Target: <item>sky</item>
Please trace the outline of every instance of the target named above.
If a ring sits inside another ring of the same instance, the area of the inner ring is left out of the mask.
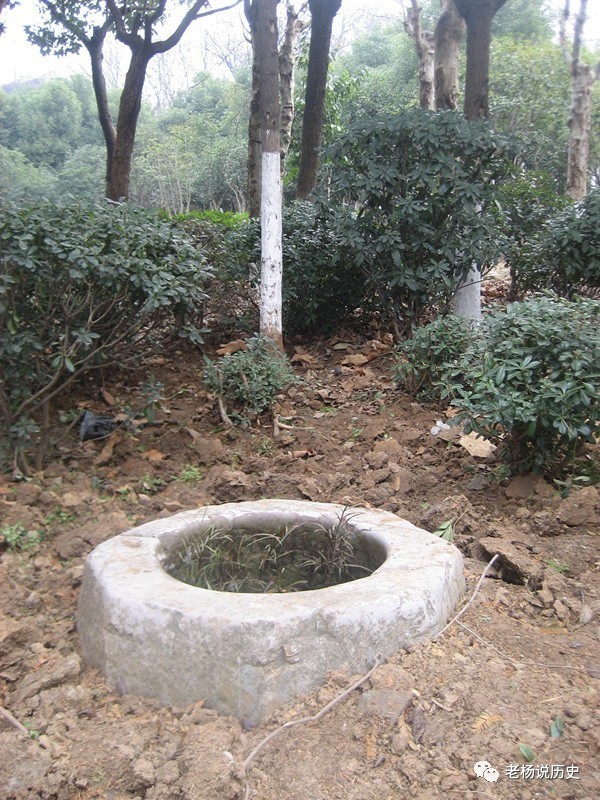
[[[19,0],[19,5],[14,9],[5,11],[2,17],[7,30],[0,38],[0,84],[36,78],[46,78],[81,73],[90,74],[87,54],[58,58],[51,56],[43,57],[35,47],[27,42],[22,25],[34,23],[37,17],[37,0]],[[204,63],[207,40],[224,41],[237,39],[241,26],[241,6],[221,15],[211,16],[208,24],[200,20],[184,35],[182,51],[175,58],[179,59],[182,75],[187,71],[194,74],[205,67]],[[339,40],[347,40],[352,31],[365,26],[371,20],[391,21],[400,18],[402,11],[402,0],[343,0],[342,9],[336,20],[334,35]],[[590,0],[588,4],[588,19],[586,25],[586,38],[590,44],[600,45],[600,14],[590,11],[600,0]],[[118,83],[119,73],[117,50],[108,48],[107,62],[113,61],[114,81]],[[562,5],[562,0],[548,0],[554,5]],[[572,7],[578,7],[577,0],[572,0]],[[216,0],[211,5],[215,7],[220,3]],[[224,0],[224,4],[229,4],[230,0]]]
[[[67,76],[74,73],[90,73],[86,54],[61,58],[50,56],[42,57],[37,48],[28,43],[23,29],[24,25],[34,23],[38,17],[36,0],[19,0],[19,5],[13,9],[4,12],[2,17],[6,30],[0,38],[0,84],[42,77]],[[215,36],[220,30],[222,38],[226,39],[241,31],[243,14],[241,5],[222,15],[211,16],[208,24],[199,19],[185,35],[182,41],[186,50],[194,53],[194,30],[200,40],[208,27]],[[343,0],[344,15],[337,20],[336,33],[338,37],[347,35],[348,29],[355,27],[357,14],[364,16],[366,7],[373,4],[362,0]],[[377,13],[371,15],[382,21],[398,19],[401,12],[401,0],[377,0]],[[215,0],[210,4],[214,9],[220,5],[230,5],[232,0]],[[202,55],[198,59],[202,63]]]

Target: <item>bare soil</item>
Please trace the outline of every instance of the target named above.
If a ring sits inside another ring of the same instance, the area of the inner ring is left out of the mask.
[[[444,415],[400,395],[389,380],[391,358],[386,337],[342,337],[294,348],[294,366],[305,381],[280,397],[276,411],[283,424],[275,437],[270,419],[255,419],[249,427],[227,430],[202,384],[202,357],[190,350],[151,360],[134,376],[106,376],[103,387],[91,385],[63,401],[62,411],[81,407],[113,416],[127,409],[141,419],[145,405],[141,384],[152,375],[166,386],[154,420],[131,430],[120,429],[107,440],[80,443],[75,425],[59,428],[56,457],[44,472],[21,484],[0,477],[0,527],[17,524],[45,534],[41,544],[22,550],[0,544],[0,797],[4,800],[89,800],[232,800],[245,797],[266,800],[379,800],[466,797],[519,798],[599,798],[600,562],[598,552],[600,494],[595,487],[574,490],[564,498],[550,479],[507,479],[494,453],[470,454],[473,444],[453,430],[430,431]],[[286,729],[262,748],[243,773],[243,761],[255,746],[286,721],[315,714],[356,679],[354,675],[332,674],[327,685],[253,730],[244,730],[239,721],[219,715],[199,702],[185,708],[164,707],[149,698],[121,696],[80,657],[75,615],[84,558],[96,544],[137,524],[205,504],[263,498],[294,498],[383,508],[431,531],[453,519],[456,544],[464,554],[469,599],[491,555],[500,554],[463,617],[438,638],[402,651],[377,668],[369,680],[318,721]],[[484,760],[499,772],[496,783],[477,776],[473,767]]]

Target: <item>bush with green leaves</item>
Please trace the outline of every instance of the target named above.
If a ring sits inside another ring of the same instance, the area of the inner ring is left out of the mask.
[[[472,320],[450,315],[440,317],[429,324],[415,330],[412,337],[401,343],[395,351],[396,364],[392,373],[397,385],[423,402],[440,401],[440,383],[449,378],[460,359],[480,334],[479,326]]]
[[[548,289],[569,298],[579,295],[600,298],[600,189],[595,189],[578,203],[571,203],[547,216],[544,224],[540,224],[515,262],[515,268],[518,287],[528,291]]]
[[[488,212],[500,182],[511,170],[508,140],[493,131],[486,121],[467,121],[457,112],[435,113],[414,109],[352,125],[324,154],[327,193],[320,203],[320,214],[335,229],[337,247],[330,252],[331,266],[347,268],[345,261],[349,258],[363,272],[371,293],[378,296],[380,306],[400,337],[433,306],[444,307],[458,284],[475,261],[483,271],[496,262],[500,248],[494,219]]]
[[[283,322],[285,335],[328,333],[342,326],[358,306],[363,305],[366,297],[366,282],[360,269],[348,258],[334,264],[331,256],[342,251],[334,226],[317,218],[313,204],[299,201],[290,204],[283,211]],[[207,309],[207,323],[226,329],[247,331],[255,329],[258,316],[256,301],[260,270],[260,220],[235,217],[239,224],[230,224],[230,215],[223,220],[210,219],[203,212],[198,219],[195,214],[178,218],[185,229],[202,244],[215,267]]]
[[[28,445],[37,442],[36,467],[42,467],[51,423],[51,401],[76,379],[96,368],[136,365],[167,339],[178,335],[200,343],[199,324],[209,271],[203,256],[177,227],[144,210],[127,205],[62,205],[45,202],[27,207],[2,203],[0,222],[0,428],[13,453],[16,467],[26,472]]]
[[[554,219],[559,213],[572,206],[572,201],[563,195],[557,193],[554,179],[546,173],[536,172],[526,172],[501,184],[497,198],[498,204],[496,213],[500,232],[503,236],[503,252],[505,264],[510,269],[511,281],[510,299],[514,300],[523,295],[526,290],[537,289],[549,284],[534,277],[546,261],[547,256],[540,252],[540,244],[545,242],[551,235],[548,229],[549,220]]]
[[[479,338],[442,387],[442,396],[452,397],[452,405],[460,409],[456,422],[464,424],[467,432],[473,431],[499,444],[502,455],[516,472],[534,471],[561,474],[572,464],[585,442],[593,442],[600,432],[600,302],[584,299],[573,301],[547,296],[542,296],[511,304],[504,310],[493,311],[486,319]]]
[[[276,395],[283,391],[289,384],[297,380],[286,356],[280,352],[274,344],[267,339],[257,336],[248,340],[247,349],[226,355],[216,361],[205,357],[204,381],[207,389],[218,398],[222,406],[222,414],[227,406],[229,419],[246,421],[253,415],[258,415],[272,408]]]

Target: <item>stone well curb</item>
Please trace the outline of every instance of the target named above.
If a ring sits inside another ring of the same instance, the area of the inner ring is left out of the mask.
[[[257,725],[278,707],[323,685],[328,672],[341,669],[353,674],[370,668],[377,653],[386,656],[442,629],[464,591],[462,556],[455,546],[392,514],[374,510],[347,508],[351,526],[369,546],[386,554],[384,563],[368,577],[323,589],[282,594],[240,594],[212,591],[184,584],[164,572],[161,560],[178,539],[214,525],[224,528],[250,526],[253,530],[264,520],[266,524],[312,522],[335,524],[345,509],[341,505],[277,499],[209,506],[145,524],[101,543],[86,559],[78,610],[78,628],[85,660],[100,669],[119,692],[154,697],[164,704],[184,706],[204,698],[207,706]]]

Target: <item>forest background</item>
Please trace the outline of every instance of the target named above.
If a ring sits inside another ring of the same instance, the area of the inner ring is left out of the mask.
[[[242,9],[238,7],[195,23],[176,49],[157,57],[150,63],[136,139],[130,199],[137,203],[178,213],[194,209],[218,209],[240,211],[246,210],[248,113],[251,91],[251,49]],[[85,55],[41,58],[38,49],[25,41],[21,25],[35,23],[35,2],[23,2],[5,14],[6,31],[0,42],[0,74],[14,77],[0,88],[0,193],[6,198],[64,196],[65,191],[80,199],[97,199],[103,196],[104,147]],[[527,169],[542,169],[551,175],[558,191],[564,189],[571,81],[557,38],[557,19],[561,4],[539,0],[513,0],[500,9],[494,21],[490,71],[490,112],[495,129],[521,135],[527,142]],[[419,104],[418,63],[413,42],[403,26],[403,3],[394,0],[378,3],[376,12],[357,0],[344,0],[333,32],[323,145],[330,144],[349,122]],[[308,26],[299,36],[296,84],[296,112],[284,183],[288,198],[293,196],[298,167],[309,34]],[[112,40],[106,50],[104,63],[112,109],[115,117],[125,68],[122,47]],[[589,173],[598,180],[598,87],[596,83]],[[592,12],[585,24],[587,55],[591,62],[598,43],[598,20]],[[433,28],[438,10],[438,2],[424,3],[424,26]],[[464,51],[460,65],[464,73]]]

